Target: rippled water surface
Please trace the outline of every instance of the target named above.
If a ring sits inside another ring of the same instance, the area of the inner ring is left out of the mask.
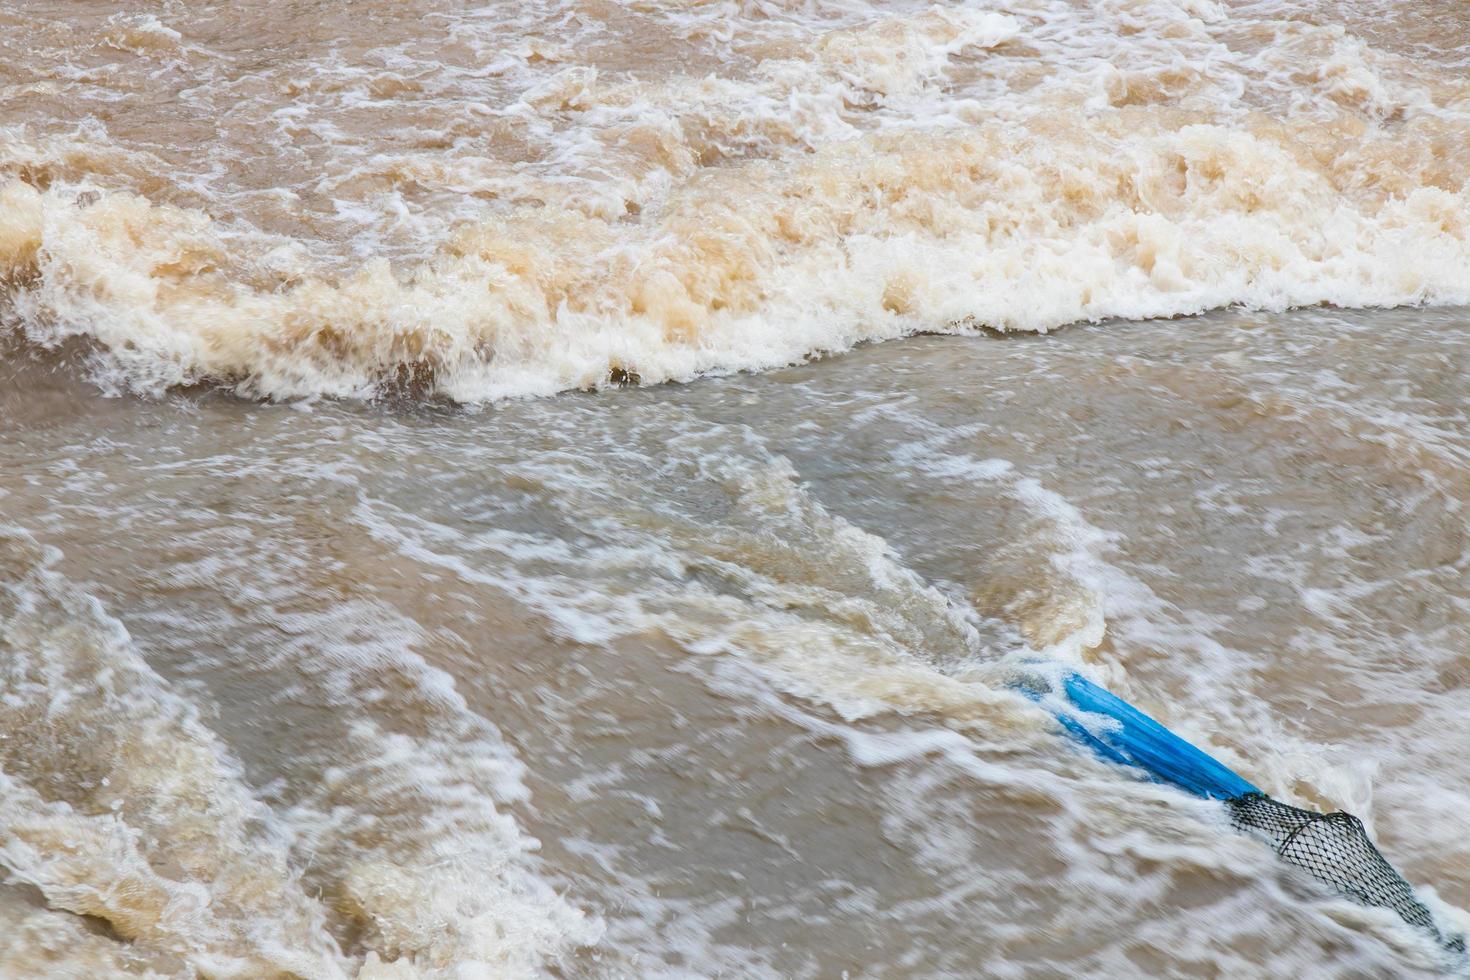
[[[1434,951],[1394,919],[1326,895],[1228,828],[1219,810],[1087,757],[1003,684],[1003,664],[1041,652],[1078,663],[1285,800],[1360,813],[1411,879],[1435,887],[1455,922],[1470,897],[1470,854],[1463,842],[1467,700],[1464,315],[1453,311],[1256,314],[1078,328],[1043,337],[916,338],[764,375],[462,409],[407,405],[260,406],[205,391],[153,401],[99,398],[65,359],[12,356],[4,380],[5,633],[4,860],[19,883],[5,898],[10,972],[199,969],[250,975],[490,969],[515,974],[880,976],[1120,974],[1392,976],[1437,968]]]

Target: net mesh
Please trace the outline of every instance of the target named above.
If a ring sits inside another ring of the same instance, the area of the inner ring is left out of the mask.
[[[1362,904],[1392,909],[1405,921],[1430,932],[1448,949],[1464,951],[1464,937],[1447,938],[1440,933],[1428,908],[1417,900],[1409,883],[1388,863],[1369,838],[1360,819],[1344,812],[1324,814],[1287,805],[1255,792],[1226,801],[1235,827],[1271,842],[1280,858]]]

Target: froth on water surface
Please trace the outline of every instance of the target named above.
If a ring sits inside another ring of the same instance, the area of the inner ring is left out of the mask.
[[[152,392],[205,381],[268,398],[367,394],[397,384],[467,402],[601,385],[631,375],[648,382],[788,364],[817,353],[924,331],[1044,330],[1079,320],[1188,314],[1217,307],[1372,306],[1470,301],[1465,215],[1467,96],[1454,24],[1458,5],[1429,0],[1403,5],[1193,0],[1014,0],[969,4],[591,2],[550,0],[479,7],[415,0],[351,5],[28,3],[0,12],[0,316],[35,346],[84,336],[99,350],[91,375],[108,389]]]

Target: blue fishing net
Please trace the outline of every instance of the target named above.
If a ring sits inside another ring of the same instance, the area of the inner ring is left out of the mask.
[[[1358,818],[1344,812],[1321,813],[1292,806],[1271,798],[1223,764],[1165,728],[1154,719],[1073,671],[1064,671],[1049,678],[1042,673],[1018,681],[1018,689],[1052,711],[1069,734],[1109,761],[1140,768],[1159,781],[1169,783],[1198,796],[1223,801],[1229,810],[1233,826],[1270,844],[1282,860],[1363,905],[1391,909],[1409,924],[1425,930],[1450,951],[1465,952],[1464,936],[1443,934],[1428,908],[1416,898],[1413,887],[1394,869],[1375,846]]]

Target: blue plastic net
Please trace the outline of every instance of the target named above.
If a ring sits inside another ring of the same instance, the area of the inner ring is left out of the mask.
[[[1157,781],[1168,783],[1200,797],[1224,801],[1236,828],[1270,843],[1280,858],[1363,905],[1392,909],[1406,922],[1425,930],[1450,951],[1464,952],[1464,936],[1442,934],[1428,908],[1415,897],[1412,886],[1389,864],[1369,838],[1360,819],[1343,812],[1325,814],[1294,807],[1272,799],[1228,767],[1164,727],[1154,719],[1073,671],[1053,678],[1027,677],[1016,685],[1026,695],[1051,710],[1069,734],[1109,761],[1142,769]]]

